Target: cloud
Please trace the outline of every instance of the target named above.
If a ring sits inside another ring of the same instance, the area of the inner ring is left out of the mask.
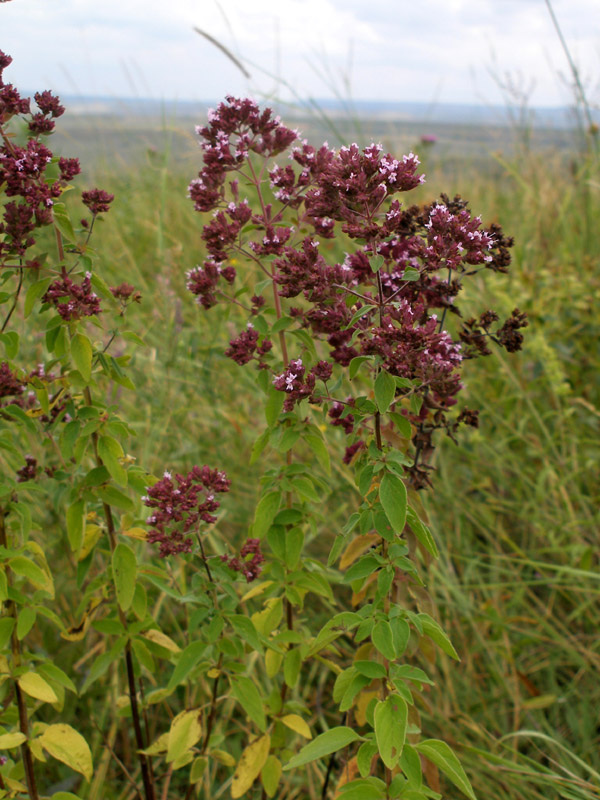
[[[150,95],[157,98],[217,99],[226,93],[269,92],[275,88],[278,75],[299,94],[326,97],[342,90],[351,74],[354,97],[370,99],[476,102],[502,102],[502,95],[489,71],[494,68],[499,75],[519,73],[537,85],[531,102],[558,105],[568,98],[555,70],[567,71],[566,61],[542,0],[394,0],[252,0],[221,0],[220,6],[213,0],[91,0],[17,0],[0,6],[3,48],[16,59],[8,78],[29,89],[47,87],[70,93],[75,85],[81,94]],[[596,0],[554,0],[554,9],[592,94],[598,67],[599,18]],[[249,83],[219,49],[192,31],[195,25],[210,33],[248,63],[254,79]]]

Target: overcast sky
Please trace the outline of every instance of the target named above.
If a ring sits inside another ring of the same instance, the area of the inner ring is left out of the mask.
[[[0,48],[15,58],[5,77],[24,90],[52,89],[61,94],[167,99],[216,100],[228,93],[261,95],[275,90],[288,100],[293,93],[320,98],[334,97],[335,90],[348,97],[347,83],[355,99],[496,104],[505,102],[497,81],[508,82],[528,96],[530,105],[551,106],[569,104],[570,91],[558,74],[568,75],[567,64],[544,0],[219,0],[3,0],[0,4]],[[600,0],[554,0],[553,6],[592,101],[600,102]],[[217,48],[192,30],[196,25],[221,42],[244,63],[251,76],[249,80]]]

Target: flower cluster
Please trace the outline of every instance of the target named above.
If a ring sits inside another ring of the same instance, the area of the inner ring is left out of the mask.
[[[70,277],[65,276],[52,282],[43,296],[41,301],[53,305],[61,317],[66,321],[73,321],[78,320],[85,316],[92,316],[101,312],[99,297],[92,291],[91,282],[91,273],[87,272],[80,284],[75,283]]]
[[[22,381],[17,376],[10,368],[8,362],[2,362],[0,365],[0,398],[13,396],[18,397],[24,392],[25,388]]]
[[[124,282],[114,287],[109,287],[110,291],[114,298],[120,301],[122,305],[126,305],[132,302],[141,303],[142,294],[133,286],[128,283]]]
[[[198,129],[204,154],[203,168],[188,189],[197,211],[214,213],[202,232],[209,259],[188,274],[188,287],[206,309],[217,303],[219,279],[231,268],[224,263],[233,257],[259,264],[273,278],[277,315],[287,314],[301,327],[329,346],[329,358],[311,369],[304,355],[283,364],[284,369],[272,379],[276,389],[285,393],[284,410],[289,413],[303,398],[316,403],[333,399],[315,394],[316,379],[329,380],[334,363],[346,368],[358,356],[368,356],[372,369],[382,369],[406,382],[395,396],[414,426],[415,468],[432,450],[432,435],[440,427],[452,436],[457,424],[473,424],[473,413],[448,417],[462,386],[461,370],[464,359],[489,353],[488,339],[511,351],[520,349],[525,318],[517,311],[501,325],[497,317],[465,321],[456,341],[444,327],[447,315],[461,317],[456,301],[465,278],[481,270],[506,272],[513,243],[496,224],[485,228],[480,217],[472,215],[465,200],[442,194],[439,201],[423,205],[404,206],[397,197],[425,182],[414,152],[398,158],[374,143],[362,149],[355,143],[335,151],[326,143],[317,149],[283,126],[269,109],[261,110],[253,101],[229,98],[209,115],[209,124]],[[251,328],[230,342],[227,354],[242,365],[254,359],[259,335]],[[335,404],[329,408],[330,418],[349,435],[358,436],[370,423],[361,413],[357,431],[353,415],[343,415],[343,406]],[[338,232],[354,241],[354,248],[340,263],[326,256],[334,250],[320,246]],[[240,193],[240,185],[253,184],[260,201],[254,206]],[[412,413],[402,404],[403,396],[420,394],[419,413]],[[350,459],[361,447],[360,438],[347,448],[345,459]],[[291,163],[285,166],[272,158],[287,150]],[[299,297],[299,304],[283,310],[283,300]],[[262,314],[263,303],[250,309],[252,315]],[[264,175],[268,173],[271,196],[265,186]],[[422,475],[415,478],[415,484],[426,482]],[[257,156],[268,162],[257,166]],[[225,277],[232,283],[235,272]]]
[[[215,293],[221,277],[229,284],[233,283],[236,273],[233,266],[222,267],[215,261],[211,257],[204,262],[202,267],[198,266],[188,271],[187,276],[187,287],[190,292],[196,296],[197,302],[207,310],[216,304],[217,300]]]
[[[248,538],[240,550],[240,557],[224,555],[220,557],[222,562],[226,564],[231,569],[244,575],[248,583],[253,581],[261,574],[262,570],[261,564],[264,562],[264,557],[261,551],[260,540],[256,538]]]
[[[100,213],[108,211],[111,204],[115,196],[105,191],[96,188],[94,189],[82,192],[82,202],[90,211],[95,216]]]
[[[263,369],[269,368],[267,364],[261,358],[272,350],[272,343],[269,339],[265,339],[259,344],[259,335],[251,323],[247,323],[247,329],[238,336],[230,341],[229,348],[225,351],[225,355],[233,360],[240,365],[243,365],[255,358],[258,362],[258,368]]]
[[[314,395],[317,378],[325,383],[332,376],[332,365],[326,361],[320,361],[307,373],[301,358],[290,361],[288,366],[281,375],[275,377],[272,382],[276,389],[286,393],[283,407],[285,411],[291,411],[295,404],[308,397],[311,402],[319,403],[322,399]]]
[[[229,491],[230,483],[224,472],[204,466],[194,466],[187,475],[175,474],[174,479],[170,472],[165,472],[162,478],[147,490],[147,496],[142,498],[145,505],[153,510],[146,523],[151,526],[147,541],[158,544],[160,557],[191,551],[192,543],[191,534],[195,532],[201,522],[208,524],[216,522],[214,513],[221,505],[215,498],[215,494]]]
[[[35,479],[38,470],[37,459],[29,455],[25,455],[25,465],[15,472],[18,476],[16,481],[20,483]]]

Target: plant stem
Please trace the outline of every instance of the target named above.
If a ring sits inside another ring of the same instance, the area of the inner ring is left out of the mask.
[[[19,270],[19,279],[17,288],[12,306],[8,312],[1,329],[0,328],[0,332],[4,332],[18,303],[23,281],[23,266]]]
[[[39,800],[32,755],[28,742],[29,736],[29,728],[26,701],[16,679],[14,685],[18,710],[20,731],[27,738],[21,746],[21,754],[23,762],[27,787],[30,800]],[[13,667],[16,669],[21,666],[21,645],[16,632],[16,609],[13,601],[6,601],[7,611],[13,618],[15,622],[11,637],[11,644]],[[4,508],[0,508],[0,546],[8,548],[5,523],[6,512]],[[10,568],[6,567],[7,584],[9,584],[10,574]]]
[[[138,703],[132,652],[131,642],[128,638],[125,648],[125,660],[132,715],[134,730],[146,800],[155,800],[154,784],[151,773],[149,759],[143,751],[146,746],[142,730]],[[117,540],[112,510],[109,504],[103,502],[103,510],[106,523],[111,553],[116,549]],[[96,464],[99,467],[104,465],[98,451],[98,435],[95,430],[91,435]],[[83,395],[87,405],[92,407],[92,400],[89,385],[83,389]],[[127,621],[126,614],[118,607],[119,620],[127,632]]]

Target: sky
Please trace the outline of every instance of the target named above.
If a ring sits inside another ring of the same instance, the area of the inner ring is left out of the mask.
[[[262,97],[275,95],[283,99],[349,97],[359,100],[494,105],[521,98],[532,106],[562,106],[571,103],[568,65],[544,0],[166,0],[0,0],[0,48],[15,59],[4,77],[25,92],[49,88],[62,95],[152,98],[158,100],[218,100],[228,94]],[[553,0],[553,7],[591,102],[600,103],[600,0]],[[196,26],[220,42],[245,65],[249,79],[216,46],[193,30]]]

